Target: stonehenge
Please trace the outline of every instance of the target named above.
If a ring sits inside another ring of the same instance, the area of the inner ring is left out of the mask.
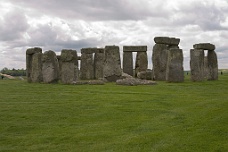
[[[184,81],[184,77],[183,62],[183,51],[180,49],[176,48],[172,48],[168,50],[167,68],[166,71],[166,81],[171,82],[182,82]]]
[[[152,58],[153,68],[153,79],[156,80],[172,82],[182,82],[182,76],[178,77],[178,78],[173,79],[175,74],[174,73],[177,69],[178,73],[184,72],[183,71],[183,55],[182,50],[179,49],[180,38],[160,37],[155,37],[154,40],[155,44],[156,43],[153,48]],[[175,67],[174,71],[170,68],[174,68]],[[179,78],[179,80],[175,80],[178,79]],[[175,64],[176,62],[176,66]]]
[[[190,55],[191,59],[190,62],[191,76],[191,80],[194,81],[202,81],[206,79],[207,80],[218,80],[218,67],[217,56],[215,50],[215,45],[208,43],[198,43],[200,44],[195,44],[194,43],[193,48],[195,48],[190,50]],[[207,55],[205,57],[205,52],[203,51],[207,51]]]
[[[51,50],[44,52],[44,53],[42,57],[42,72],[43,82],[46,83],[53,83],[58,82],[59,76],[59,65],[58,60],[56,54],[52,51]]]
[[[81,51],[81,71],[80,69],[81,73],[80,78],[83,80],[89,80],[103,78],[104,60],[104,48],[82,48]]]
[[[123,55],[122,66],[121,63],[121,54],[119,46],[112,45],[106,46],[103,48],[82,48],[80,57],[76,50],[66,49],[61,50],[60,55],[56,55],[56,52],[50,50],[42,53],[42,49],[38,47],[30,48],[26,50],[26,58],[27,80],[30,83],[52,83],[73,84],[77,85],[84,84],[103,84],[106,82],[116,82],[116,84],[125,85],[142,85],[155,84],[154,81],[148,81],[151,80],[173,82],[184,82],[183,52],[179,47],[180,39],[171,37],[155,37],[154,40],[155,44],[152,50],[152,69],[148,69],[148,63],[147,46],[143,45],[137,46],[123,46]],[[207,80],[218,80],[218,67],[217,56],[215,50],[215,45],[208,43],[193,44],[193,49],[190,50],[190,60],[191,80],[197,82]],[[133,63],[133,52],[136,52],[136,56],[135,63]]]
[[[27,81],[30,82],[42,82],[43,78],[42,77],[42,61],[41,63],[42,55],[42,49],[37,47],[33,48],[27,49],[26,54],[26,61],[27,77]]]
[[[137,52],[136,58],[135,69],[135,75],[137,78],[137,75],[139,72],[146,71],[148,67],[147,49],[147,46],[123,46],[123,72],[128,74],[132,76],[133,76],[133,57],[132,52]]]
[[[121,64],[120,55],[119,47],[117,46],[106,46],[105,49],[105,53],[104,68],[103,70],[104,74],[104,78],[108,80],[110,82],[114,82],[120,78],[122,74]]]
[[[77,54],[76,50],[70,50],[64,49],[61,51],[60,62],[60,79],[63,84],[71,84],[78,79],[79,75],[78,63]]]

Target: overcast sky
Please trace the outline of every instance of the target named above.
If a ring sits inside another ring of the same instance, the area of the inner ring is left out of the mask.
[[[184,66],[185,70],[189,70],[189,62],[190,50],[193,46],[193,44],[205,42],[215,44],[220,69],[224,68],[228,69],[228,0],[0,0],[0,69],[5,67],[12,68],[26,68],[25,57],[26,49],[32,47],[41,47],[43,51],[52,50],[59,54],[62,49],[76,49],[80,55],[80,48],[91,47],[104,47],[107,45],[119,45],[122,52],[123,45],[148,45],[148,57],[150,61],[150,68],[152,68],[151,64],[152,48],[154,44],[154,37],[161,36],[177,37],[181,39],[179,47],[183,49],[184,55]]]

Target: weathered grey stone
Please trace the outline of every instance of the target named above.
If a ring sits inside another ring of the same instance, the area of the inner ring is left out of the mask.
[[[155,37],[154,40],[156,44],[160,44],[173,45],[178,46],[180,42],[180,39],[178,38],[162,37]]]
[[[163,44],[155,44],[153,48],[152,58],[153,66],[153,79],[156,80],[164,81],[166,80],[166,76],[167,60],[167,45]]]
[[[147,50],[147,46],[123,46],[123,52],[146,52]]]
[[[97,51],[94,56],[94,71],[95,79],[105,78],[104,77],[104,71],[103,73],[104,67],[104,59],[105,61],[104,49],[97,49]]]
[[[132,52],[123,52],[123,72],[128,74],[132,76],[133,76],[133,56]]]
[[[183,62],[183,54],[182,49],[169,49],[168,52],[167,68],[166,75],[166,81],[171,82],[183,82],[184,80]]]
[[[104,49],[102,48],[82,48],[81,50],[81,54],[85,54],[83,53],[88,54],[99,53],[103,53],[104,51]]]
[[[207,79],[208,80],[218,80],[218,67],[217,56],[215,51],[208,51],[208,57],[207,55],[208,61],[208,74],[209,72]]]
[[[41,72],[42,65],[41,60],[42,54],[42,50],[43,49],[35,47],[37,48],[30,48],[26,50],[26,60],[27,80],[29,82],[41,82],[42,80],[42,74],[38,72]],[[33,64],[35,64],[37,67],[38,65],[37,70],[39,71],[35,71],[35,66],[33,69]],[[41,55],[36,55],[35,58],[37,59],[33,59],[34,55],[33,57],[34,54],[39,54]],[[38,76],[35,76],[35,73],[39,74],[38,75]],[[39,63],[33,63],[33,61],[35,61]],[[32,77],[33,75],[33,79]],[[36,79],[34,78],[36,77]]]
[[[104,81],[100,80],[89,80],[88,84],[91,85],[104,85],[106,83]]]
[[[215,50],[215,45],[208,43],[201,43],[193,45],[193,48],[196,49],[202,49],[211,51]]]
[[[143,80],[135,78],[127,78],[125,79],[118,79],[116,82],[117,85],[123,85],[130,86],[145,85],[154,85],[157,83],[155,81],[145,80]]]
[[[105,49],[105,55],[104,72],[104,79],[105,77],[108,81],[113,82],[114,82],[121,77],[122,72],[121,67],[120,54],[119,47],[117,46],[106,46]]]
[[[121,75],[120,79],[132,78],[134,77],[126,73],[122,72],[122,77]]]
[[[26,54],[27,55],[32,55],[36,53],[42,53],[42,49],[38,47],[34,47],[36,48],[31,48],[27,49]]]
[[[135,75],[137,78],[137,73],[139,72],[146,71],[148,67],[148,63],[147,52],[137,52],[136,58],[135,69]]]
[[[32,55],[32,59],[31,63],[32,63],[31,67],[30,80],[32,80],[28,82],[42,82],[43,78],[42,77],[42,53],[36,53]]]
[[[81,80],[89,80],[94,79],[94,65],[93,54],[86,53],[82,53],[81,56],[81,61],[80,76]]]
[[[190,62],[191,76],[191,80],[194,81],[203,81],[204,79],[204,50],[202,49],[191,49],[190,52]]]
[[[67,50],[65,49],[61,51],[61,73],[60,71],[61,75],[61,82],[64,84],[71,84],[78,79],[79,74],[78,73],[78,67],[77,54],[76,50]]]
[[[59,80],[61,80],[61,70],[62,64],[61,55],[57,55],[57,58],[59,66]]]
[[[152,80],[152,70],[145,70],[147,71],[138,72],[137,74],[137,78],[141,79]]]
[[[208,62],[208,58],[206,55],[204,58],[204,79],[208,79],[209,73]]]
[[[42,57],[42,72],[43,82],[46,83],[53,83],[58,82],[59,78],[59,65],[55,52],[49,50],[49,51],[44,52],[43,56]]]

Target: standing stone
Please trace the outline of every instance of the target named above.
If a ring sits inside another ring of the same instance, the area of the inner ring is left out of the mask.
[[[208,73],[209,73],[208,75],[208,79],[206,80],[218,80],[218,67],[217,56],[215,51],[208,51],[208,57],[207,55],[208,59]]]
[[[137,52],[136,58],[135,71],[135,75],[137,78],[137,74],[138,72],[147,71],[148,65],[148,63],[147,52]]]
[[[208,61],[208,56],[205,56],[204,59],[204,79],[208,79],[209,74]]]
[[[89,80],[94,79],[94,65],[93,54],[91,53],[86,53],[82,51],[81,50],[82,55],[81,53],[81,63],[80,74],[80,78],[83,80]]]
[[[204,77],[204,50],[202,49],[191,49],[190,52],[190,62],[191,76],[191,80],[194,81],[203,81]]]
[[[42,72],[43,82],[46,83],[53,83],[58,82],[59,76],[59,65],[55,52],[51,51],[48,51],[44,52],[44,53],[42,57]]]
[[[104,49],[97,49],[97,50],[94,57],[94,71],[95,79],[99,79],[104,77],[104,71],[103,73],[104,65],[104,56],[105,58],[104,53]]]
[[[121,77],[122,73],[121,67],[120,54],[119,47],[117,46],[106,46],[105,49],[105,55],[104,72],[104,79],[105,77],[108,81],[113,82],[114,82]]]
[[[33,48],[31,48],[27,49],[26,54],[26,61],[27,77],[27,81],[30,82],[42,82],[42,64],[41,60],[42,56],[42,49],[37,47]]]
[[[174,49],[169,49],[168,52],[167,68],[166,75],[166,80],[169,82],[183,82],[184,80],[183,62],[183,53],[182,49],[176,49],[172,48]]]
[[[166,80],[166,76],[167,60],[167,50],[168,46],[164,44],[155,44],[153,48],[152,60],[153,64],[153,79],[155,80],[159,80],[164,81]]]
[[[78,65],[77,54],[76,50],[65,50],[65,49],[61,51],[61,82],[64,84],[71,84],[75,82],[78,78]]]
[[[123,52],[123,72],[128,74],[132,76],[133,76],[133,53],[131,52]]]

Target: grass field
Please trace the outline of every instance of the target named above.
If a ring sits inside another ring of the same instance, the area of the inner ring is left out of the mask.
[[[158,84],[153,86],[119,86],[112,83],[101,85],[71,85],[49,84],[30,84],[25,81],[17,80],[0,80],[0,152],[11,151],[9,152],[44,151],[52,152],[67,151],[84,152],[89,151],[106,152],[118,151],[123,152],[127,151],[182,152],[228,152],[228,74],[226,73],[219,77],[219,81],[190,82],[188,77],[184,83],[174,83],[158,82]]]

